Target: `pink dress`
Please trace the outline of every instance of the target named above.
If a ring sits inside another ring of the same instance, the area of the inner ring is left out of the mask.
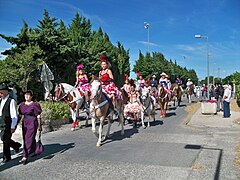
[[[131,94],[130,92],[130,97],[131,95],[130,99],[134,99],[134,101],[130,102],[125,106],[124,111],[124,117],[126,117],[130,114],[128,113],[139,113],[141,110],[141,108],[139,104],[136,99],[137,99],[137,94],[135,93]]]
[[[90,93],[91,91],[90,85],[88,81],[85,77],[81,77],[83,78],[78,78],[78,84],[81,89],[85,92],[86,92],[86,91]]]

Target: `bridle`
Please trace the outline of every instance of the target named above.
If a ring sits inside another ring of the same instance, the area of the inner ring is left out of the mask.
[[[144,101],[145,103],[145,99],[146,101],[149,97],[150,99],[149,93],[145,93],[147,94],[141,95],[141,102],[145,108],[145,110],[148,109],[151,103],[151,101],[149,98],[149,102],[145,107]]]
[[[103,97],[100,95],[104,95],[102,93],[101,84],[99,84],[99,85],[96,89],[92,88],[92,92],[95,91],[97,92],[95,93],[92,93],[92,95],[94,94],[94,96],[90,96],[92,97],[90,98],[92,102],[93,101],[94,101],[98,103],[97,105],[92,104],[93,110],[95,111],[100,108],[104,106],[104,105],[108,103],[108,101],[105,97],[105,100],[101,102],[99,101],[101,101],[101,97]]]

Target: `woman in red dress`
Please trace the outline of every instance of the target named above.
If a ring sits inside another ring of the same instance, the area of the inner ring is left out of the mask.
[[[109,63],[104,55],[102,55],[100,56],[101,66],[102,70],[99,73],[99,78],[102,84],[102,87],[105,93],[109,95],[113,102],[114,108],[116,108],[116,99],[122,99],[122,95],[121,93],[116,86],[113,81],[114,79],[112,72],[109,68]]]

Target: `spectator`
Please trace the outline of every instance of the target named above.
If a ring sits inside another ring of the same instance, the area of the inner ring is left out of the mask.
[[[230,85],[225,85],[223,86],[224,88],[223,103],[223,108],[224,106],[223,111],[224,109],[223,117],[225,118],[229,118],[231,114],[230,113],[230,104],[231,94],[231,90],[229,86]]]
[[[0,87],[0,98],[1,96],[0,103],[0,135],[1,139],[3,142],[3,163],[5,163],[11,160],[11,154],[10,147],[12,147],[18,153],[21,146],[21,144],[17,142],[16,142],[11,139],[13,133],[14,133],[17,126],[18,119],[17,112],[17,104],[15,100],[9,96],[9,92],[10,90],[6,84],[1,84]]]
[[[33,101],[33,92],[30,90],[29,90],[24,93],[24,95],[25,101],[20,104],[19,107],[19,114],[24,116],[23,119],[22,127],[23,135],[24,148],[23,153],[23,157],[21,161],[24,165],[28,163],[28,160],[29,156],[34,155],[35,155],[36,146],[36,142],[35,138],[37,133],[37,130],[41,131],[41,119],[40,115],[42,111],[39,103]]]

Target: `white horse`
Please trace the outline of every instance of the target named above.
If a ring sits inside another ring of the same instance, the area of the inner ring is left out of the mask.
[[[79,112],[80,114],[80,109],[82,109],[82,111],[85,107],[87,116],[85,125],[87,126],[88,124],[89,114],[89,110],[86,105],[85,100],[84,94],[80,89],[73,87],[73,86],[66,83],[60,83],[58,84],[57,85],[56,83],[54,100],[63,100],[68,104],[70,108],[71,114],[73,121],[71,130],[74,131],[77,125],[80,129],[81,125],[79,121],[78,123]]]
[[[143,105],[141,114],[142,126],[144,128],[146,128],[145,123],[144,125],[144,121],[145,115],[148,116],[148,125],[147,127],[150,127],[150,118],[152,118],[155,122],[155,108],[154,104],[151,99],[149,91],[147,88],[143,88],[141,92],[141,97],[140,97],[142,105]]]
[[[92,91],[91,96],[90,110],[90,114],[92,118],[92,130],[95,135],[96,133],[96,120],[98,120],[100,121],[98,139],[96,146],[99,147],[101,146],[102,140],[102,136],[103,126],[106,118],[108,121],[108,129],[105,138],[107,138],[108,137],[110,132],[111,124],[113,122],[113,118],[114,108],[112,103],[107,94],[103,93],[102,90],[101,82],[99,80],[95,79],[91,84]],[[119,111],[119,113],[118,120],[121,126],[121,135],[125,134],[124,133],[123,120],[123,116],[121,111]]]

